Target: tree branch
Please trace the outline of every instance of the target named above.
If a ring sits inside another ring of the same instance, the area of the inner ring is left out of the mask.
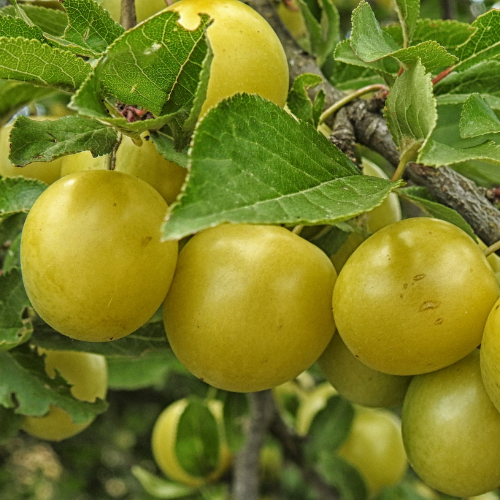
[[[483,191],[472,182],[448,167],[432,168],[411,163],[407,168],[406,178],[418,185],[426,187],[439,202],[458,211],[471,226],[476,234],[489,246],[500,239],[500,212],[486,198]],[[324,83],[310,91],[314,94],[321,88],[325,93],[325,107],[329,107],[345,95],[335,88],[325,79],[312,56],[303,52],[284,26],[269,0],[248,0],[251,6],[267,19],[282,41],[289,62],[290,80],[294,80],[296,76],[305,72],[321,75]],[[357,142],[379,153],[395,166],[399,163],[399,153],[391,137],[384,119],[380,114],[371,110],[369,101],[359,100],[346,105],[345,109],[354,129]]]
[[[273,396],[271,390],[257,392],[249,394],[251,406],[251,414],[246,435],[246,440],[244,446],[235,456],[233,468],[233,473],[232,496],[233,500],[258,500],[259,496],[259,465],[260,451],[267,431],[274,414],[275,409]]]

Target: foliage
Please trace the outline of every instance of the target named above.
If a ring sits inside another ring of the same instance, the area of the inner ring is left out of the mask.
[[[228,98],[198,119],[208,85],[213,54],[205,32],[212,21],[206,14],[191,32],[178,24],[178,15],[166,10],[126,31],[94,0],[62,0],[63,10],[23,3],[0,4],[0,127],[15,118],[10,138],[10,162],[22,166],[88,151],[95,157],[115,154],[123,134],[140,144],[146,131],[163,157],[188,169],[188,180],[176,202],[169,209],[162,229],[164,238],[181,240],[203,229],[224,223],[279,224],[289,227],[305,226],[304,234],[330,256],[339,249],[351,233],[361,232],[363,215],[381,204],[393,192],[420,213],[452,222],[474,238],[473,230],[459,214],[434,200],[424,188],[406,187],[400,177],[407,162],[414,161],[433,167],[450,166],[485,187],[500,185],[500,86],[498,77],[500,69],[500,10],[490,9],[472,20],[453,21],[427,18],[437,2],[395,0],[395,10],[361,0],[358,6],[329,0],[297,0],[307,28],[307,36],[299,42],[312,54],[331,84],[348,93],[376,83],[386,94],[384,117],[402,159],[393,181],[362,175],[358,166],[320,133],[325,95],[322,90],[309,97],[321,78],[308,74],[299,76],[290,89],[287,111],[257,96],[241,94]],[[77,422],[99,414],[95,424],[67,447],[61,444],[43,448],[52,458],[55,449],[63,487],[51,483],[56,498],[78,499],[78,492],[100,471],[101,478],[92,499],[115,497],[111,479],[117,478],[129,500],[155,498],[225,498],[226,486],[215,485],[199,491],[159,478],[151,458],[147,435],[156,417],[169,402],[194,393],[204,399],[210,389],[187,373],[172,355],[158,314],[129,337],[109,343],[78,342],[59,335],[36,316],[25,293],[19,261],[19,240],[25,215],[47,186],[39,181],[20,177],[0,179],[0,417],[0,439],[8,443],[2,453],[7,464],[0,480],[10,498],[21,498],[29,486],[6,486],[20,473],[12,455],[36,448],[35,440],[12,440],[26,415],[43,415],[53,403],[65,408]],[[337,397],[315,418],[304,453],[329,485],[340,489],[344,498],[366,499],[366,488],[357,471],[336,455],[325,454],[325,449],[337,449],[349,433],[353,406]],[[108,357],[112,392],[110,409],[104,401],[92,403],[75,400],[64,377],[48,378],[33,352],[36,347],[94,352]],[[216,397],[225,402],[225,432],[230,448],[235,452],[245,443],[244,424],[249,414],[248,397],[219,391]],[[69,102],[64,118],[37,122],[17,113],[22,109],[34,110],[40,101],[50,105],[49,98]],[[303,498],[318,498],[306,488],[295,465],[287,461],[278,484],[287,499],[303,488]],[[377,499],[420,499],[410,476],[401,484],[382,492]],[[178,453],[189,455],[195,446],[186,439]],[[345,12],[350,12],[350,38],[346,38]],[[140,412],[134,413],[128,403],[131,398]],[[381,15],[394,22],[389,24],[378,21]],[[323,377],[313,371],[316,383]]]

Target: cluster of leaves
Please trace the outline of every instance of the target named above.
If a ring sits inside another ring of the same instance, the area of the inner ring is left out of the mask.
[[[202,14],[198,28],[190,32],[179,26],[175,12],[162,12],[127,31],[93,0],[62,0],[64,11],[13,2],[0,10],[0,127],[25,105],[61,92],[67,95],[73,114],[57,120],[35,122],[21,116],[12,128],[10,160],[20,166],[89,150],[95,156],[112,154],[121,133],[128,135],[140,145],[142,132],[148,131],[160,154],[191,171],[180,198],[171,206],[162,231],[166,239],[179,239],[222,222],[331,226],[341,233],[351,230],[345,222],[379,205],[392,190],[419,206],[426,214],[449,220],[473,234],[467,224],[455,213],[433,201],[423,189],[401,188],[402,183],[367,177],[317,130],[324,102],[321,92],[312,103],[306,91],[320,82],[317,76],[303,75],[294,82],[287,103],[294,116],[257,96],[238,95],[222,102],[198,122],[198,116],[206,94],[212,54],[206,32],[211,20]],[[338,12],[332,0],[297,0],[308,29],[308,47],[336,87],[346,90],[358,89],[372,82],[389,88],[385,116],[404,163],[413,160],[431,166],[451,165],[484,184],[499,183],[500,83],[500,41],[495,35],[500,27],[500,11],[491,10],[470,24],[453,21],[419,19],[419,0],[396,0],[398,24],[381,28],[368,2],[362,1],[352,14],[351,38],[341,41]],[[86,351],[105,355],[119,370],[136,365],[129,381],[123,376],[117,379],[130,388],[147,386],[164,374],[165,359],[171,355],[159,317],[155,317],[144,327],[126,338],[102,345],[68,340],[33,317],[23,288],[19,262],[20,233],[26,213],[46,186],[36,180],[0,178],[0,231],[2,271],[0,278],[0,409],[9,425],[2,427],[1,439],[17,433],[21,415],[43,415],[52,403],[66,408],[77,422],[106,410],[105,402],[85,403],[74,400],[63,378],[48,379],[40,359],[32,355],[31,346]],[[353,409],[336,400],[326,411],[343,424],[331,432],[333,442],[324,440],[327,417],[312,426],[307,456],[347,498],[363,498],[364,484],[347,465],[338,463],[323,450],[338,447],[348,434]],[[238,449],[242,441],[241,418],[248,410],[244,397],[226,397],[226,431],[232,449]],[[333,231],[315,243],[332,255],[343,240]],[[167,499],[180,492],[163,483],[157,485]],[[137,471],[146,486],[156,482],[146,472]],[[205,412],[199,404],[193,411]]]

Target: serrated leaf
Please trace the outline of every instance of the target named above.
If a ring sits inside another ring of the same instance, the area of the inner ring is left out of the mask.
[[[474,92],[482,94],[491,94],[489,95],[500,97],[500,87],[498,79],[500,72],[500,61],[494,60],[482,62],[459,73],[454,72],[448,75],[440,81],[434,87],[434,91],[436,95],[451,94],[469,94]]]
[[[188,165],[188,160],[187,149],[181,152],[177,152],[174,147],[174,142],[172,138],[161,130],[155,132],[151,132],[150,136],[152,141],[155,145],[159,153],[166,159],[186,169]]]
[[[189,373],[179,362],[171,350],[159,350],[144,353],[142,356],[136,358],[124,357],[111,357],[107,358],[108,370],[108,385],[110,389],[117,390],[134,390],[143,389],[154,386],[162,388],[167,383],[169,374],[173,371],[184,373]]]
[[[419,163],[429,166],[433,166],[437,167],[447,165],[451,165],[470,160],[486,160],[500,165],[500,146],[492,141],[488,141],[482,144],[462,149],[454,148],[442,143],[433,140],[429,140],[421,151],[417,159]]]
[[[351,403],[337,395],[335,395],[329,398],[325,406],[314,416],[307,434],[308,438],[305,444],[304,450],[308,463],[317,463],[322,454],[332,455],[348,437],[354,417],[354,409]]]
[[[401,154],[410,160],[415,158],[418,152],[428,139],[436,125],[437,119],[436,103],[433,94],[431,77],[420,62],[418,62],[397,78],[386,101],[386,110],[384,115],[393,139]]]
[[[125,357],[132,358],[139,357],[151,351],[160,351],[171,350],[167,341],[162,319],[158,319],[148,323],[133,333],[121,339],[115,340],[111,342],[89,342],[73,340],[59,333],[44,323],[34,325],[34,332],[31,339],[32,344],[43,348],[55,350],[61,350],[80,351],[98,354],[108,357]]]
[[[363,0],[354,10],[352,14],[352,21],[351,46],[358,57],[365,62],[375,61],[400,49],[400,48],[391,36],[382,30],[369,4]]]
[[[194,488],[156,476],[140,466],[136,465],[132,467],[131,472],[141,484],[145,491],[156,498],[167,500],[176,500],[181,498],[190,497],[195,494],[198,490]]]
[[[43,31],[55,36],[62,36],[67,25],[67,15],[62,11],[24,3],[22,7],[23,10],[28,17],[35,25],[40,27]],[[16,16],[15,6],[8,6],[0,9],[0,15]]]
[[[479,94],[471,94],[469,98],[465,102],[462,111],[459,124],[461,137],[466,138],[471,138],[493,133],[500,133],[500,121],[489,105],[483,100]]]
[[[0,78],[29,82],[33,84],[55,88],[73,93],[80,86],[90,73],[91,69],[90,65],[78,57],[67,51],[52,47],[36,40],[29,40],[22,38],[13,38],[1,37],[0,42]]]
[[[500,55],[500,39],[498,36],[500,29],[500,10],[491,9],[484,14],[477,17],[471,26],[474,31],[467,41],[457,48],[456,54],[460,61],[454,68],[458,71],[463,71],[485,60],[496,58]]]
[[[245,424],[250,414],[250,406],[248,398],[248,394],[229,392],[225,393],[223,408],[223,419],[226,441],[231,451],[236,452],[242,447],[246,439],[246,428]]]
[[[385,57],[381,59],[370,62],[365,62],[358,57],[352,48],[350,40],[344,40],[337,44],[334,54],[334,60],[345,64],[352,65],[375,71],[383,76],[386,82],[390,85],[393,83],[394,79],[391,75],[398,72],[399,65],[392,57]]]
[[[416,45],[426,41],[433,40],[443,47],[450,53],[455,54],[456,48],[467,40],[473,31],[468,23],[465,23],[454,20],[430,19],[418,19],[416,25],[413,35],[411,45]],[[391,25],[384,28],[401,47],[404,43],[402,30],[400,25]]]
[[[403,34],[403,43],[404,47],[410,46],[419,16],[420,6],[420,0],[395,0],[395,6]]]
[[[280,107],[258,96],[241,94],[223,101],[203,118],[196,129],[191,148],[189,181],[178,201],[171,206],[163,231],[164,239],[177,239],[205,228],[223,223],[296,224],[311,225],[333,223],[351,218],[376,206],[398,185],[389,181],[360,175],[358,168],[326,138],[307,123],[299,122]]]
[[[175,443],[175,453],[180,467],[190,475],[197,477],[206,477],[217,468],[219,460],[219,444],[220,440],[218,424],[212,412],[209,408],[207,403],[194,399],[190,399],[187,405],[179,418]]]
[[[98,55],[104,52],[111,43],[124,33],[125,29],[111,18],[108,12],[97,3],[89,0],[63,0],[62,3],[67,13],[68,19],[68,24],[63,37],[66,41],[77,47],[86,48],[92,55]]]
[[[0,127],[4,125],[16,112],[24,106],[36,100],[51,94],[55,91],[49,88],[41,87],[26,83],[20,83],[13,81],[0,81]]]
[[[111,153],[118,139],[116,131],[109,127],[95,120],[79,116],[68,116],[55,120],[32,120],[21,115],[15,122],[10,134],[11,150],[9,158],[13,164],[23,166],[36,161],[50,161],[65,155],[78,153],[89,149],[94,157]]]
[[[358,470],[341,457],[326,453],[321,456],[317,469],[330,485],[338,489],[341,496],[342,500],[364,500],[368,498],[368,492],[366,483]]]
[[[44,43],[43,31],[37,26],[30,26],[20,18],[8,16],[0,16],[0,37],[9,37],[13,38],[22,37],[28,39],[34,39]]]
[[[192,31],[186,30],[177,23],[179,13],[169,11],[160,14],[126,32],[110,46],[95,68],[94,72],[80,92],[73,97],[72,106],[88,115],[99,117],[108,115],[98,101],[107,96],[113,96],[123,103],[143,107],[156,115],[162,115],[165,106],[178,82],[178,78],[188,64],[193,69],[197,64],[199,71],[206,54],[206,45],[204,35],[208,22],[208,16],[202,15],[199,27]],[[188,96],[191,100],[194,95]]]
[[[24,417],[15,413],[12,409],[8,409],[0,406],[0,444],[2,444],[14,437],[15,437],[21,428],[23,421]]]
[[[29,300],[25,292],[20,271],[18,269],[14,269],[9,272],[0,274],[0,351],[7,351],[28,340],[32,332],[32,326],[30,321],[23,319],[23,314],[30,305]]]
[[[58,374],[53,380],[45,372],[43,358],[30,351],[26,344],[8,352],[0,352],[0,404],[7,408],[14,408],[15,412],[19,414],[33,416],[42,416],[48,412],[51,404],[57,406],[67,411],[75,423],[82,423],[87,421],[106,410],[107,406],[106,402],[98,399],[95,403],[81,401],[73,397],[70,391],[70,387],[64,379]]]
[[[321,10],[321,18],[319,21],[311,11],[309,5],[306,0],[297,0],[299,6],[307,28],[310,50],[316,57],[317,62],[320,67],[324,64],[327,58],[333,51],[339,39],[340,31],[340,19],[338,11],[332,0],[320,0]]]
[[[420,60],[428,72],[436,68],[452,65],[457,61],[456,57],[449,53],[438,43],[432,40],[428,40],[416,45],[405,48],[401,48],[387,31],[382,30],[372,10],[368,3],[362,2],[355,10],[352,17],[353,29],[350,43],[354,53],[370,67],[378,71],[387,70],[389,64],[384,59],[396,59],[405,69]],[[341,54],[336,51],[335,58],[348,63],[349,53],[344,46],[342,50],[342,59],[338,59]]]
[[[473,239],[477,242],[477,238],[472,228],[458,212],[439,203],[434,201],[430,198],[429,194],[425,188],[413,187],[399,189],[397,192],[398,195],[417,205],[427,216],[447,221],[455,225],[464,231]]]
[[[318,75],[305,73],[298,76],[294,81],[287,97],[287,104],[291,112],[298,118],[316,127],[319,121],[319,118],[324,106],[324,92],[320,91],[315,97],[314,103],[310,100],[307,90],[313,88],[323,82],[322,78]]]
[[[48,186],[42,182],[32,179],[26,179],[19,176],[14,178],[0,178],[0,221],[16,213],[27,213],[38,197]]]

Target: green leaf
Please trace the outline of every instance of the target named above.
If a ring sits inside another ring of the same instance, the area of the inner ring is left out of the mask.
[[[188,160],[187,149],[181,152],[177,152],[174,147],[174,143],[173,139],[161,130],[150,133],[151,140],[155,145],[158,151],[163,157],[172,162],[184,168],[187,168]]]
[[[247,394],[230,392],[224,392],[223,418],[226,441],[231,451],[236,452],[242,447],[246,439],[246,428],[245,423],[247,422],[250,412],[250,406]]]
[[[417,205],[427,216],[443,220],[452,223],[464,231],[473,239],[477,242],[477,238],[472,228],[460,214],[454,210],[432,200],[429,193],[425,188],[415,187],[401,188],[396,192],[399,196]]]
[[[308,463],[317,463],[322,454],[332,455],[348,437],[354,417],[354,409],[351,403],[338,395],[335,395],[329,398],[324,408],[317,413],[312,420],[304,450]]]
[[[467,41],[458,48],[456,53],[460,61],[454,68],[458,71],[463,71],[485,60],[496,58],[500,55],[500,39],[498,36],[500,29],[500,10],[492,9],[477,17],[471,26],[474,31]]]
[[[15,412],[19,414],[33,416],[44,416],[49,410],[51,405],[57,406],[67,411],[75,423],[84,423],[107,409],[107,403],[99,399],[95,402],[85,402],[74,398],[70,391],[70,386],[58,373],[53,380],[45,373],[43,357],[36,355],[26,344],[8,352],[0,352],[0,404],[7,408],[14,408]]]
[[[190,178],[178,201],[171,206],[164,229],[164,239],[179,239],[202,229],[223,223],[298,224],[312,225],[333,223],[351,218],[376,206],[398,185],[389,181],[360,175],[358,168],[326,138],[307,123],[299,122],[280,107],[255,95],[238,95],[223,101],[206,115],[197,127],[190,152]]]
[[[146,353],[152,351],[170,351],[162,321],[156,320],[148,323],[133,333],[121,339],[110,342],[87,342],[74,340],[59,333],[44,323],[35,325],[31,343],[39,347],[55,350],[61,350],[80,351],[103,355],[107,357],[122,357],[133,358],[142,356]]]
[[[354,51],[360,59],[366,62],[374,61],[399,50],[400,48],[391,36],[382,30],[369,4],[363,0],[352,13],[352,24],[351,45]]]
[[[474,160],[472,161],[468,161],[457,163],[450,167],[465,177],[473,181],[479,186],[487,187],[488,188],[500,186],[500,170],[496,164],[483,161]]]
[[[55,120],[48,120],[36,121],[20,115],[15,122],[10,134],[11,148],[10,159],[13,164],[24,166],[32,162],[45,161],[50,161],[65,155],[78,153],[89,149],[94,157],[111,153],[118,139],[116,131],[109,127],[95,120],[89,118],[77,116],[68,116]]]
[[[33,39],[41,42],[45,42],[42,30],[36,26],[29,26],[26,22],[19,18],[8,16],[0,16],[0,37],[9,37],[13,38],[22,37],[26,39]]]
[[[43,87],[39,87],[28,83],[20,83],[13,81],[0,81],[0,127],[10,120],[11,116],[15,114],[19,110],[26,105],[48,95],[52,94],[55,90]]]
[[[19,269],[14,269],[9,272],[0,274],[0,351],[7,351],[28,340],[32,332],[32,326],[30,321],[23,318],[24,313],[30,304],[23,285],[21,274]]]
[[[50,87],[70,92],[76,91],[91,72],[91,66],[75,55],[67,51],[52,47],[37,40],[29,40],[22,38],[13,38],[1,37],[0,42],[0,78],[29,82],[38,85]]]
[[[402,156],[406,157],[408,161],[415,158],[418,152],[428,139],[437,123],[436,103],[433,93],[430,73],[426,73],[423,65],[418,62],[416,64],[404,72],[398,77],[387,98],[385,116],[390,133]]]
[[[122,357],[108,357],[108,384],[110,389],[119,390],[135,390],[147,388],[152,386],[163,387],[167,381],[169,373],[173,371],[187,372],[177,359],[171,350],[161,350],[157,351],[146,352],[141,356],[136,358]]]
[[[325,95],[323,91],[318,92],[315,97],[314,104],[310,99],[308,95],[307,90],[316,86],[322,83],[322,78],[318,75],[305,73],[298,76],[294,81],[287,98],[287,104],[291,112],[298,118],[310,124],[315,127],[318,125],[319,119],[324,106],[324,101]]]
[[[11,438],[15,437],[21,428],[23,421],[24,417],[15,413],[12,409],[8,409],[0,406],[0,444],[3,444]]]
[[[411,45],[416,45],[423,42],[433,40],[446,49],[450,53],[455,54],[456,48],[467,40],[473,31],[468,23],[465,23],[454,20],[430,19],[418,19],[416,25],[413,35]],[[401,47],[404,44],[401,26],[397,25],[391,25],[384,28]]]
[[[358,57],[352,48],[350,40],[347,39],[340,42],[336,47],[334,54],[335,61],[343,63],[348,65],[352,65],[371,70],[376,72],[382,75],[386,82],[390,85],[393,83],[393,77],[388,75],[396,74],[398,71],[399,65],[393,58],[387,57],[369,62],[365,62]]]
[[[64,33],[64,40],[79,48],[85,49],[85,54],[96,56],[104,52],[111,43],[124,33],[125,29],[111,18],[108,12],[97,3],[93,1],[85,0],[63,0],[62,3],[67,13],[69,23]]]
[[[219,458],[219,430],[217,422],[212,412],[204,401],[200,401],[196,399],[190,399],[179,419],[177,430],[175,446],[175,453],[180,466],[190,475],[198,477],[205,477],[217,469]]]
[[[368,498],[368,492],[366,483],[358,470],[341,457],[330,454],[324,453],[320,458],[319,464],[317,466],[318,470],[330,485],[338,489],[342,500],[364,500]]]
[[[23,10],[27,16],[35,25],[40,27],[46,33],[56,36],[62,36],[67,25],[67,15],[62,11],[24,3],[22,7]],[[0,10],[0,15],[16,16],[15,6],[7,6]]]
[[[15,268],[20,270],[20,251],[21,231],[14,238],[6,252],[4,259],[2,271],[4,272],[8,272]],[[10,217],[8,220],[12,219],[14,217]]]
[[[445,106],[458,104],[462,104],[469,98],[470,94],[448,94],[437,96],[436,99],[438,106]],[[500,98],[493,96],[489,94],[482,93],[481,96],[492,109],[496,110],[500,110]]]
[[[416,45],[401,49],[396,42],[387,31],[382,30],[368,3],[362,2],[353,13],[353,29],[350,43],[355,54],[370,67],[379,71],[387,71],[388,64],[383,61],[388,58],[395,59],[405,68],[415,64],[419,59],[428,72],[444,66],[449,66],[455,63],[457,58],[449,53],[438,43],[432,40],[428,40]],[[341,55],[344,62],[348,62],[348,52],[344,46],[342,54],[336,52],[335,56],[338,60]]]
[[[131,471],[134,476],[140,483],[146,492],[153,496],[153,497],[165,500],[175,500],[193,496],[198,490],[194,488],[156,476],[139,466],[133,465]]]
[[[334,61],[333,71],[330,77],[330,81],[334,86],[340,90],[355,90],[370,85],[384,83],[383,79],[371,68],[368,68],[347,64],[340,61]],[[349,40],[347,40],[347,46],[350,48]]]
[[[451,94],[468,94],[473,93],[488,94],[495,96],[500,97],[500,88],[498,80],[498,76],[500,73],[500,61],[494,60],[482,62],[459,73],[454,72],[448,75],[440,81],[434,87],[434,91],[436,95]]]
[[[47,188],[47,185],[40,181],[32,179],[26,179],[19,176],[14,178],[0,178],[0,221],[16,213],[27,213],[40,194]]]
[[[500,133],[500,121],[489,105],[483,100],[479,94],[471,94],[469,98],[465,101],[460,119],[460,135],[464,138],[476,137],[493,133]]]
[[[336,226],[331,226],[319,237],[312,238],[310,241],[316,246],[325,252],[326,255],[330,256],[335,254],[347,240],[349,236],[354,229],[346,223],[346,227],[340,228]],[[350,231],[342,230],[350,227]]]
[[[403,34],[404,46],[407,47],[411,45],[412,38],[415,31],[417,22],[419,17],[420,5],[420,0],[395,0],[395,7],[402,29]]]
[[[114,96],[121,102],[128,105],[141,106],[157,115],[167,114],[162,111],[178,83],[179,76],[187,72],[185,78],[193,77],[192,72],[200,72],[202,63],[206,54],[205,30],[208,25],[208,17],[202,14],[199,27],[193,31],[186,30],[177,23],[179,13],[169,11],[160,14],[126,32],[111,45],[95,67],[92,75],[81,90],[73,98],[72,107],[89,116],[106,117],[107,113],[100,100],[109,96]],[[187,99],[194,100],[193,83],[187,89]],[[195,90],[199,81],[195,78]]]
[[[333,51],[340,37],[340,18],[337,8],[332,0],[320,0],[321,10],[321,18],[318,20],[311,11],[306,0],[297,0],[307,28],[309,43],[311,52],[316,56],[317,62],[320,67],[324,64],[327,58]]]
[[[488,141],[482,144],[462,149],[454,148],[442,143],[433,140],[429,140],[421,151],[417,159],[418,162],[428,166],[438,166],[451,165],[470,160],[484,160],[500,164],[500,146],[492,141]]]

